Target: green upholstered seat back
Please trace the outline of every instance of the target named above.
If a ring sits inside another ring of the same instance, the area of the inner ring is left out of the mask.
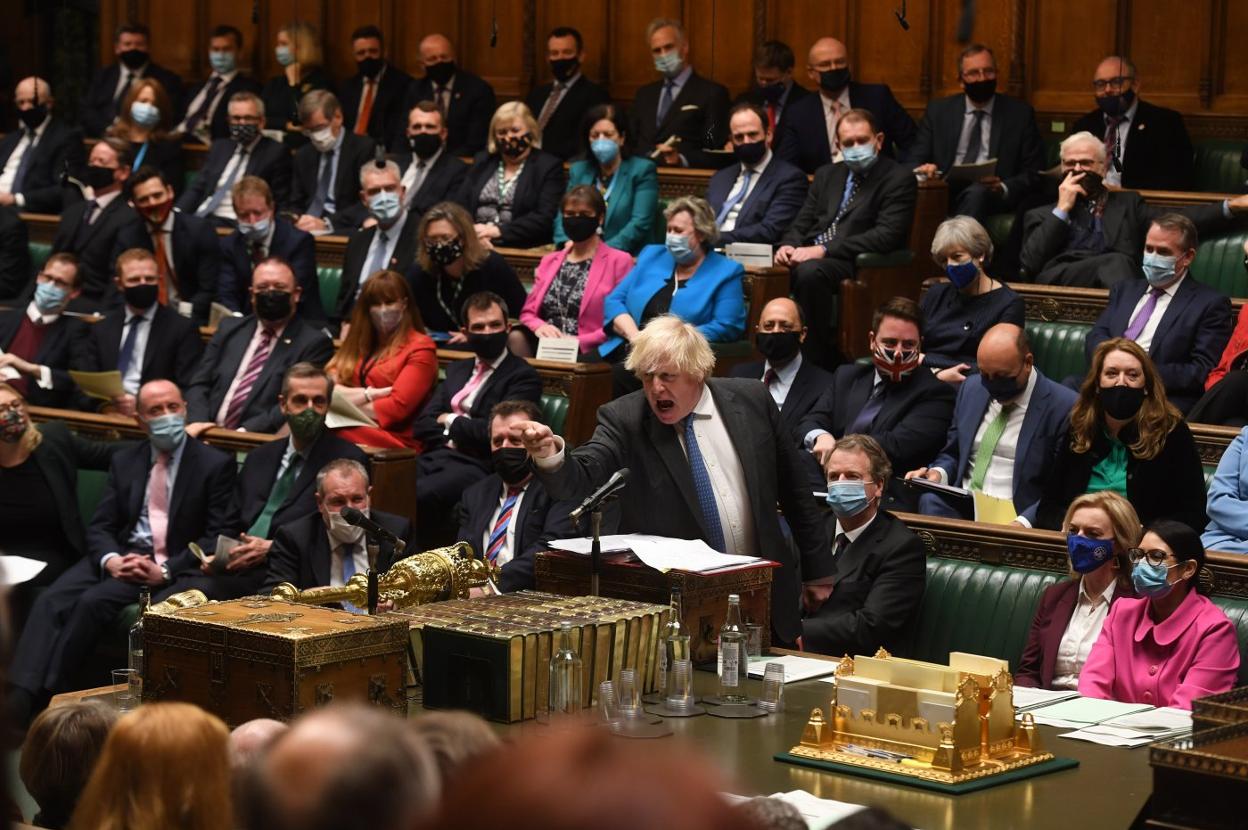
[[[77,494],[79,513],[84,523],[90,523],[105,486],[107,478],[107,473],[100,470],[78,469],[77,474]]]
[[[1026,320],[1026,328],[1033,350],[1036,365],[1044,375],[1059,382],[1071,375],[1083,376],[1087,370],[1084,348],[1086,337],[1091,328],[1091,324]]]
[[[51,254],[51,244],[38,242],[28,242],[28,251],[32,268],[37,271],[42,268]]]
[[[1219,193],[1236,193],[1241,191],[1245,178],[1245,173],[1240,164],[1243,147],[1242,141],[1204,140],[1195,145],[1194,177],[1194,187],[1196,191]]]
[[[1198,280],[1216,289],[1230,297],[1248,297],[1248,273],[1243,266],[1244,256],[1243,245],[1248,236],[1248,231],[1237,230],[1201,238],[1196,257],[1191,266],[1191,274]]]
[[[342,269],[338,267],[318,266],[317,271],[317,277],[321,303],[325,314],[330,317],[334,315],[341,283]]]
[[[569,400],[566,396],[543,393],[540,404],[542,413],[547,425],[558,435],[563,436],[569,407]]]
[[[1003,249],[1008,241],[1014,225],[1015,217],[1013,212],[989,215],[986,219],[984,226],[988,233],[993,244],[994,250],[999,251]]]
[[[1248,600],[1238,598],[1220,597],[1210,598],[1226,615],[1231,622],[1235,625],[1240,649],[1240,665],[1237,686],[1248,684],[1248,626]]]

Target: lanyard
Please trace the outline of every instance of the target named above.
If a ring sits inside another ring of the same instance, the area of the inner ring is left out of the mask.
[[[620,171],[618,169],[611,178],[609,186],[604,189],[602,185],[601,177],[598,178],[596,183],[605,203],[609,203],[613,191],[618,181]]]

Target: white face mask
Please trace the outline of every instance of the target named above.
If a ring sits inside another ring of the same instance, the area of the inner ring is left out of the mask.
[[[328,531],[331,538],[339,545],[350,544],[358,544],[364,537],[364,529],[350,524],[337,512],[331,512],[326,515],[328,519]],[[369,517],[369,508],[360,509],[364,516]]]
[[[330,126],[326,126],[315,131],[308,133],[308,138],[318,152],[325,153],[333,149],[336,139]]]

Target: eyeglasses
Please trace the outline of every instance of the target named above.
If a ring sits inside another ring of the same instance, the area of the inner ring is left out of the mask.
[[[15,412],[22,412],[24,409],[24,402],[20,399],[16,399],[7,404],[0,404],[0,413]]]
[[[1134,76],[1119,76],[1106,79],[1097,79],[1093,81],[1093,87],[1095,91],[1100,92],[1110,88],[1121,89],[1125,83],[1134,80]]]
[[[1132,548],[1127,551],[1127,555],[1129,559],[1133,564],[1138,562],[1142,559],[1146,559],[1150,565],[1162,565],[1170,554],[1165,551],[1156,549],[1146,550],[1139,548]]]

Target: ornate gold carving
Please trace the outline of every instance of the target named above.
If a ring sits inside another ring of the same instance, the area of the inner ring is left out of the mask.
[[[202,605],[208,601],[205,593],[197,589],[192,589],[187,591],[176,593],[168,597],[163,601],[150,606],[149,613],[169,613],[178,609]]]

